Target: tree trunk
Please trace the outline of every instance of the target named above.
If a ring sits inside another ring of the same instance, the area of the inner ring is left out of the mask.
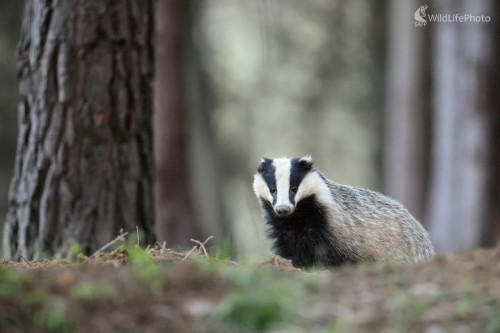
[[[219,244],[230,236],[230,230],[222,203],[223,182],[222,177],[222,170],[223,158],[222,153],[216,143],[214,126],[212,119],[212,113],[215,108],[215,94],[207,72],[203,66],[203,56],[210,51],[204,48],[203,39],[188,37],[189,42],[188,69],[187,83],[189,107],[191,120],[189,129],[191,133],[190,140],[190,155],[191,191],[194,204],[196,220],[199,224],[202,233],[201,238],[205,239],[209,236],[215,236],[210,245]],[[189,11],[191,36],[203,36],[201,21],[201,16],[207,3],[191,1]]]
[[[481,245],[482,233],[488,213],[488,203],[495,191],[498,199],[498,188],[493,189],[488,176],[499,172],[489,168],[499,161],[491,160],[495,153],[492,138],[492,124],[498,128],[498,85],[489,88],[491,71],[497,68],[500,54],[493,54],[493,43],[497,38],[495,27],[498,23],[492,18],[491,23],[435,23],[435,64],[434,68],[435,86],[435,104],[433,157],[431,194],[428,214],[431,234],[436,249],[445,251],[467,250]],[[459,1],[441,0],[436,3],[433,10],[440,13],[464,13],[476,15],[492,15],[492,0],[463,0]]]
[[[2,157],[0,165],[0,240],[3,239],[4,218],[8,211],[8,192],[9,184],[12,179],[12,166],[14,162],[16,148],[17,128],[17,115],[15,111],[18,104],[18,87],[12,84],[16,81],[16,66],[13,66],[16,60],[16,54],[15,50],[18,43],[24,5],[22,1],[8,1],[2,3],[2,9],[0,12],[0,49],[3,51],[0,60],[0,156]],[[0,257],[3,257],[1,251],[0,252]]]
[[[20,129],[14,175],[10,191],[10,206],[4,233],[4,254],[11,258],[19,249],[26,258],[39,258],[44,254],[63,258],[74,241],[84,245],[85,253],[91,253],[118,233],[120,228],[133,231],[137,226],[145,232],[147,242],[153,241],[152,152],[152,133],[151,129],[153,54],[151,37],[153,33],[152,0],[119,1],[105,0],[84,1],[62,0],[57,2],[28,0],[26,4],[19,47],[20,115]]]
[[[158,238],[161,242],[166,241],[169,246],[179,245],[183,246],[190,245],[190,238],[201,238],[200,226],[196,222],[190,189],[189,176],[190,169],[189,156],[189,112],[187,100],[186,68],[188,61],[187,52],[190,40],[189,33],[189,1],[159,1],[157,5],[156,24],[156,61],[157,67],[155,85],[155,118],[154,122],[155,138],[156,178],[155,191],[156,213],[156,227]]]
[[[482,234],[481,241],[483,246],[489,246],[500,245],[500,111],[500,96],[499,92],[500,86],[500,24],[496,18],[492,31],[492,56],[488,68],[484,70],[487,74],[486,84],[484,88],[487,99],[485,107],[489,126],[488,138],[490,145],[489,166],[488,164],[486,184],[487,184],[485,222],[482,229]],[[491,13],[500,13],[500,1],[493,1]]]
[[[402,202],[413,215],[422,222],[425,211],[425,198],[427,193],[429,153],[430,147],[429,138],[430,134],[429,123],[430,114],[429,91],[429,64],[427,60],[430,54],[428,38],[430,27],[416,28],[413,21],[413,14],[418,7],[411,1],[391,0],[390,5],[390,15],[388,77],[388,85],[386,122],[384,182],[386,192],[391,196]]]

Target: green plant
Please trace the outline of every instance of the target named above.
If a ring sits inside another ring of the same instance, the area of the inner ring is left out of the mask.
[[[44,310],[40,312],[38,318],[39,324],[49,331],[58,332],[65,332],[69,333],[74,331],[74,328],[70,322],[68,317],[64,310],[58,307],[54,306],[47,306]]]
[[[69,254],[68,260],[73,261],[77,259],[79,254],[82,252],[83,248],[83,247],[80,243],[76,242],[70,245]]]
[[[489,322],[485,332],[488,333],[496,333],[500,332],[500,310],[496,315],[491,318]]]
[[[22,287],[23,283],[28,279],[26,273],[21,271],[10,269],[6,267],[0,266],[0,298],[5,298],[18,295],[22,291]]]
[[[164,284],[164,278],[161,272],[161,265],[157,263],[155,259],[146,251],[136,246],[130,246],[127,250],[128,257],[133,269],[134,275],[142,282],[148,285],[152,293],[156,294],[160,294],[163,290]]]
[[[114,286],[108,282],[94,283],[89,282],[85,282],[77,285],[70,289],[70,294],[71,298],[79,300],[92,300],[96,299],[101,300],[105,300],[113,297],[117,294]]]
[[[230,259],[232,252],[232,246],[231,242],[229,238],[224,238],[219,244],[216,248],[211,251],[210,255],[215,258],[221,260],[225,260]]]
[[[242,331],[260,331],[265,330],[284,322],[292,313],[283,298],[284,295],[277,295],[264,290],[250,291],[236,293],[220,304],[214,312],[215,316],[230,326]]]
[[[292,318],[294,313],[294,306],[297,300],[294,296],[293,290],[287,279],[277,279],[268,271],[253,270],[240,267],[232,273],[229,277],[235,287],[235,291],[231,294],[214,309],[212,316],[215,319],[238,331],[257,332],[263,331],[283,324],[288,320]]]

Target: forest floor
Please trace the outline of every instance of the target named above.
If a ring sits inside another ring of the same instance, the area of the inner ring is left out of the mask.
[[[262,263],[254,264],[241,264],[206,254],[201,244],[190,252],[182,253],[159,247],[143,249],[123,243],[115,245],[115,250],[89,258],[79,255],[70,260],[59,260],[17,263],[4,261],[0,262],[0,332],[490,332],[500,332],[500,248],[457,254],[438,255],[432,261],[411,266],[384,266],[376,264],[350,265],[328,270],[303,271],[293,267],[289,261],[275,256]]]

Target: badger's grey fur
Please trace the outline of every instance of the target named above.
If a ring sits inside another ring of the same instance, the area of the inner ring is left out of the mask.
[[[311,156],[305,156],[301,158],[292,158],[262,159],[254,178],[253,189],[264,210],[266,222],[269,226],[269,236],[274,242],[274,250],[284,258],[290,259],[295,266],[309,266],[313,265],[336,266],[347,263],[375,261],[407,262],[412,263],[428,259],[433,256],[434,251],[427,232],[422,226],[401,204],[386,196],[370,190],[337,184],[329,180],[318,170],[312,167],[313,163]]]

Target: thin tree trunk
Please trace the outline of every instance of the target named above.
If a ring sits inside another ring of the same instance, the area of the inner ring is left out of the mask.
[[[189,30],[190,21],[189,16],[189,1],[159,1],[157,5],[156,24],[156,61],[157,67],[155,85],[155,119],[154,123],[155,137],[156,178],[155,191],[157,233],[159,241],[166,241],[169,247],[177,245],[185,246],[191,244],[190,238],[201,238],[201,229],[196,221],[190,189],[189,137],[191,133],[189,127],[189,114],[187,98],[187,86],[186,82],[188,59],[187,53],[190,41]]]
[[[8,192],[9,184],[12,179],[12,168],[14,161],[16,148],[17,130],[17,116],[14,111],[18,105],[18,88],[12,83],[16,81],[16,67],[14,66],[16,54],[15,50],[16,46],[19,41],[19,35],[24,5],[22,1],[8,1],[2,3],[2,11],[0,11],[0,47],[2,51],[2,55],[0,59],[0,156],[2,156],[2,161],[0,164],[0,240],[3,239],[4,219],[8,211]],[[2,257],[2,251],[0,251],[0,257]]]
[[[435,64],[434,68],[435,86],[435,104],[432,182],[429,209],[430,234],[437,249],[446,251],[471,249],[481,244],[481,233],[485,222],[489,187],[487,174],[491,164],[492,146],[490,139],[491,117],[497,110],[490,109],[490,101],[499,91],[492,92],[487,85],[489,72],[499,57],[492,54],[492,43],[495,38],[494,22],[489,23],[435,23]],[[476,15],[489,15],[493,13],[491,0],[462,0],[458,2],[449,0],[442,0],[435,3],[434,11],[442,13],[453,13],[458,12]]]
[[[19,249],[27,258],[39,258],[44,254],[59,257],[64,256],[73,242],[80,242],[88,254],[92,252],[119,232],[120,228],[134,230],[137,225],[145,232],[147,242],[153,241],[152,152],[152,133],[151,128],[153,55],[151,38],[153,33],[152,0],[119,1],[101,0],[90,1],[62,0],[58,2],[27,0],[19,49],[20,113],[20,130],[14,176],[10,191],[10,208],[7,218],[4,237],[4,254],[10,258]]]
[[[215,142],[215,135],[211,114],[215,107],[215,95],[208,75],[203,67],[203,56],[207,51],[204,47],[202,39],[189,38],[189,58],[187,83],[189,107],[191,120],[190,128],[191,134],[190,147],[191,177],[190,185],[195,209],[196,220],[200,225],[202,240],[209,236],[215,236],[210,245],[219,243],[230,235],[230,229],[224,211],[222,203],[222,180],[221,167],[223,163],[222,153]],[[190,1],[190,27],[192,36],[203,36],[200,16],[203,12],[205,3]]]
[[[390,5],[390,17],[388,71],[388,85],[386,122],[384,182],[386,192],[403,203],[413,215],[422,222],[425,211],[425,198],[427,190],[429,154],[429,138],[430,134],[429,123],[429,75],[427,58],[429,58],[428,37],[430,33],[430,27],[416,28],[413,21],[413,15],[418,6],[410,1],[391,0]]]
[[[484,89],[487,99],[485,107],[489,126],[488,138],[490,146],[489,163],[487,171],[487,178],[486,182],[487,186],[486,195],[485,222],[482,231],[481,243],[485,246],[491,246],[500,245],[500,111],[500,96],[499,92],[500,86],[500,23],[495,17],[492,30],[492,54],[490,59],[489,66],[484,70],[487,74],[486,83]],[[493,1],[491,12],[496,14],[500,13],[500,1]]]

